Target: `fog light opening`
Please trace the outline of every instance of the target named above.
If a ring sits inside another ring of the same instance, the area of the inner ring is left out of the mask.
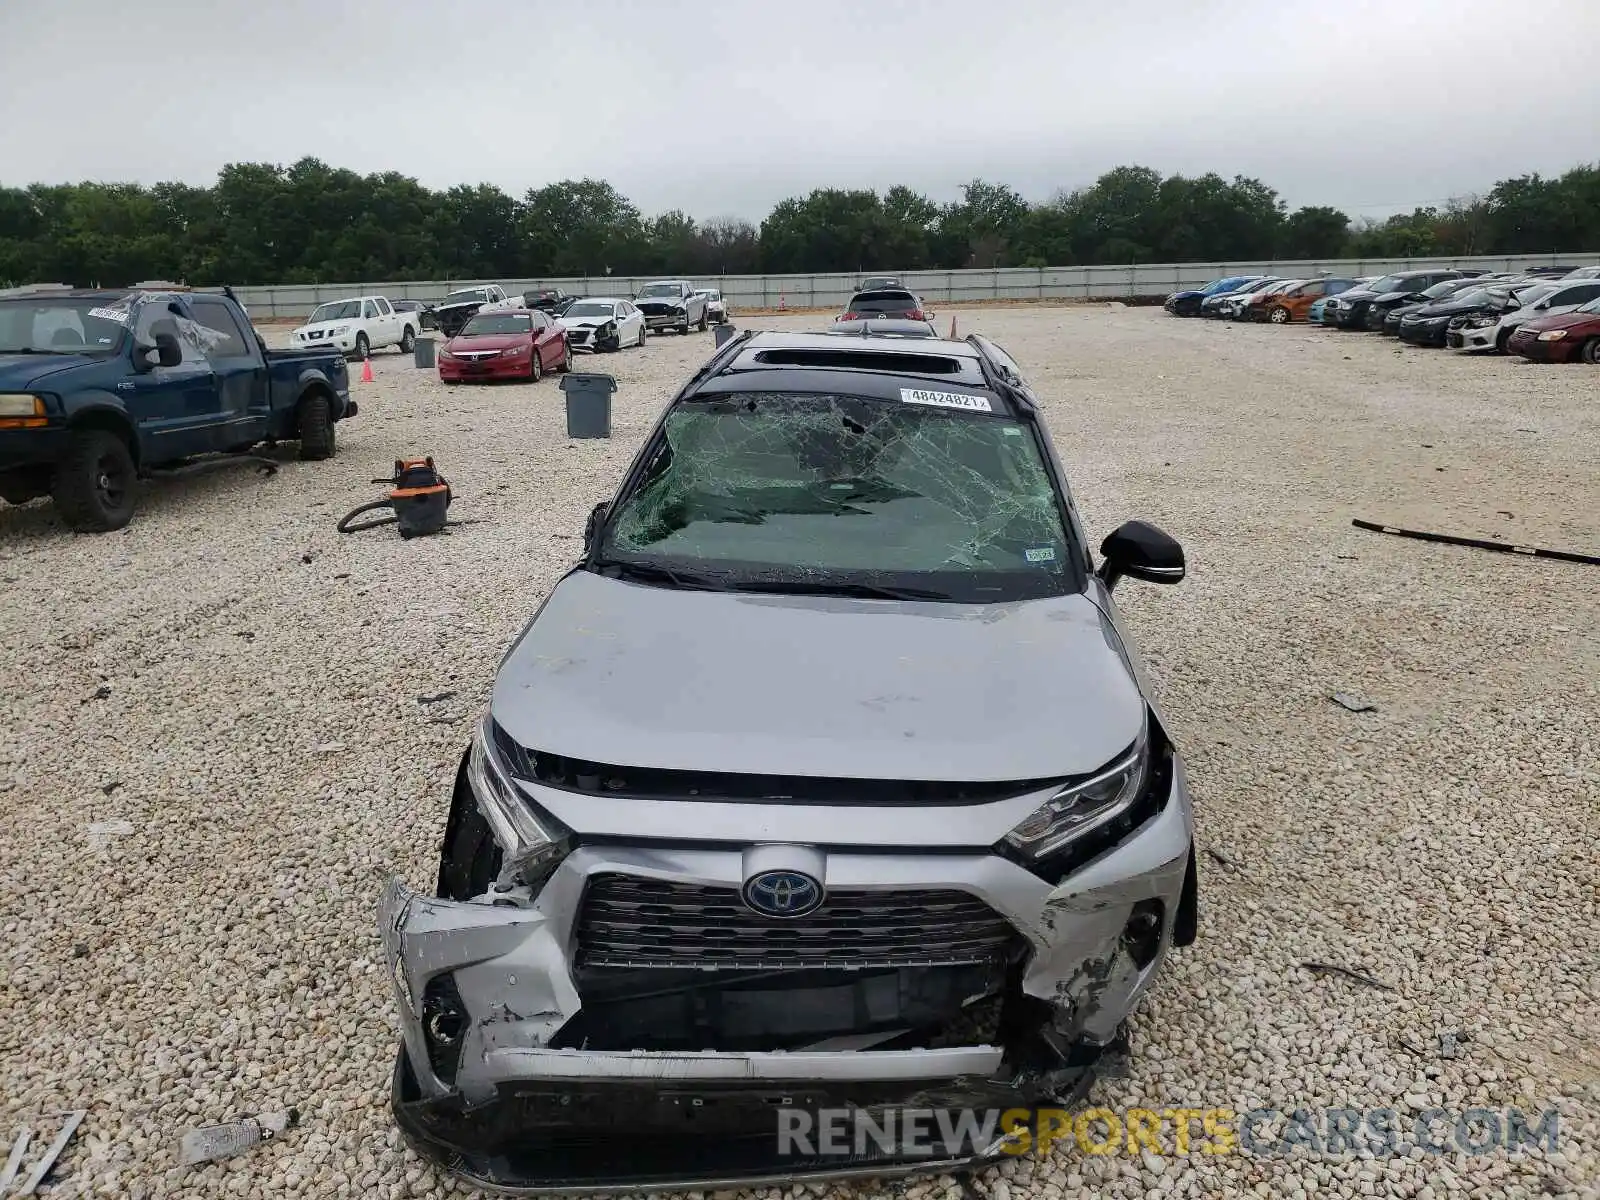
[[[449,1011],[435,1011],[428,1016],[427,1026],[430,1038],[437,1043],[446,1046],[452,1046],[459,1042],[465,1031],[465,1019],[462,1014]]]
[[[1141,901],[1135,906],[1123,931],[1121,938],[1122,947],[1140,969],[1147,968],[1155,959],[1159,951],[1164,923],[1164,905],[1161,900],[1152,899]]]

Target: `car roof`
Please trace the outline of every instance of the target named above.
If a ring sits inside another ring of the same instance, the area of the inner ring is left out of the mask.
[[[911,340],[892,337],[865,337],[846,339],[830,333],[753,332],[729,350],[712,372],[693,386],[683,398],[752,391],[844,394],[900,402],[906,390],[984,397],[994,413],[1008,415],[1017,411],[1017,403],[993,382],[980,351],[970,342],[936,338]]]
[[[899,337],[912,336],[938,338],[937,332],[929,322],[906,319],[884,318],[869,318],[864,320],[837,322],[831,327],[821,332],[831,336],[847,335],[856,336],[892,336]]]

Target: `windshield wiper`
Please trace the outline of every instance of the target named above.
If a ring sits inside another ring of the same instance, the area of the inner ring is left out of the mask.
[[[597,572],[610,578],[622,578],[649,583],[662,584],[681,590],[721,591],[726,589],[716,582],[706,577],[665,567],[657,564],[628,562],[617,560],[602,560],[596,564]]]
[[[57,349],[22,347],[21,348],[0,350],[0,354],[47,355],[69,355],[81,353],[81,349]]]
[[[732,591],[800,595],[823,595],[870,599],[945,601],[952,599],[947,593],[929,589],[850,582],[788,581],[741,581],[728,587]]]

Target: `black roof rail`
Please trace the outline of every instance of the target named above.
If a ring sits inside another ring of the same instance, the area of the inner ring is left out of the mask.
[[[1022,380],[991,354],[985,339],[976,334],[968,334],[962,341],[977,351],[981,370],[987,385],[1004,396],[1019,410],[1036,413],[1037,407],[1027,392]]]
[[[741,347],[758,333],[756,329],[745,329],[731,338],[721,347],[716,349],[713,354],[686,382],[674,397],[673,402],[690,394],[699,383],[716,374],[733,358]]]

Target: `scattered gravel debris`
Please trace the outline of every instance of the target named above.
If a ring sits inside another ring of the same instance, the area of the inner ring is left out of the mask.
[[[1123,583],[1116,593],[1188,766],[1202,846],[1248,847],[1248,872],[1201,863],[1200,942],[1173,955],[1133,1025],[1126,1077],[1101,1080],[1090,1102],[1121,1108],[1558,1110],[1560,1150],[1376,1157],[1171,1153],[1087,1156],[1070,1144],[980,1171],[971,1186],[993,1200],[1375,1196],[1600,1199],[1600,590],[1583,566],[1366,536],[1349,521],[1375,504],[1395,524],[1580,549],[1600,547],[1600,371],[1435,353],[1393,359],[1383,339],[1319,330],[1173,320],[1155,308],[964,309],[960,328],[990,334],[1022,363],[1042,398],[1092,544],[1128,517],[1153,520],[1185,543],[1191,576],[1175,589]],[[405,356],[380,354],[332,461],[304,464],[280,447],[277,478],[227,471],[150,484],[133,525],[104,538],[67,534],[46,502],[0,509],[6,600],[0,622],[0,1131],[45,1128],[43,1115],[87,1108],[48,1194],[164,1199],[467,1196],[405,1148],[387,1108],[397,1032],[373,918],[388,873],[431,880],[450,782],[501,655],[574,555],[591,505],[609,495],[660,407],[712,350],[708,335],[660,337],[595,364],[617,377],[612,440],[568,441],[557,383],[447,388]],[[362,501],[399,456],[433,454],[481,522],[415,541],[338,538],[330,516]],[[300,1128],[235,1158],[176,1172],[183,1131],[301,1106]],[[942,1177],[759,1190],[762,1200],[962,1200],[962,1184]],[[455,688],[463,723],[393,719],[420,679]],[[1302,962],[1362,964],[1398,990],[1332,985],[1295,968]],[[130,832],[86,856],[83,830],[103,821],[109,779]],[[1325,701],[1324,679],[1383,700],[1383,710],[1354,723]],[[1450,445],[1451,471],[1433,472],[1427,441]],[[811,329],[826,318],[789,316],[753,323]],[[1437,1053],[1434,1030],[1456,1031],[1459,1056]]]

